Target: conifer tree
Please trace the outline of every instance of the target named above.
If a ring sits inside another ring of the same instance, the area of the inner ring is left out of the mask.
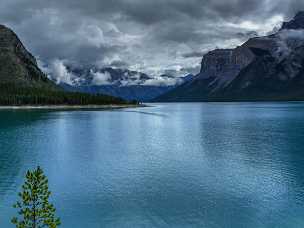
[[[13,206],[18,209],[19,218],[15,216],[12,220],[12,223],[16,225],[16,228],[46,228],[44,227],[55,228],[60,225],[60,219],[55,216],[56,209],[53,205],[49,203],[49,198],[51,194],[48,187],[48,179],[44,174],[42,169],[38,166],[35,170],[31,171],[27,171],[26,176],[25,182],[22,187],[22,192],[19,193],[20,200]]]

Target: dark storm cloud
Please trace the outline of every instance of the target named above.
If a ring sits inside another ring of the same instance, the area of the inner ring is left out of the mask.
[[[202,52],[198,51],[192,51],[194,52],[190,52],[182,54],[182,57],[187,58],[195,58],[200,57],[202,58],[205,53],[206,55],[206,52],[200,51]]]
[[[115,60],[111,62],[110,65],[111,67],[122,68],[127,68],[129,66],[128,63],[125,62],[120,60]]]
[[[134,70],[140,70],[152,74],[161,74],[168,71],[183,74],[187,71],[199,70],[199,64],[203,54],[217,47],[223,48],[238,45],[253,36],[266,34],[283,19],[289,19],[299,10],[304,10],[304,2],[299,0],[226,0],[136,0],[8,0],[2,0],[0,10],[0,22],[13,28],[33,54],[37,56],[40,60],[48,65],[55,61],[62,63],[87,64],[102,66],[128,67]]]

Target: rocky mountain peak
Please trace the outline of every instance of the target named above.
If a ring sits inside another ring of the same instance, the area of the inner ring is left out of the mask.
[[[3,25],[0,25],[0,63],[1,61],[0,70],[0,84],[9,83],[13,83],[23,85],[40,85],[42,81],[44,83],[49,83],[45,75],[41,71],[38,66],[36,60],[32,54],[26,49],[16,34],[9,28]]]
[[[291,21],[283,23],[281,30],[276,33],[267,36],[251,38],[242,45],[234,49],[214,50],[203,56],[201,72],[191,81],[180,86],[156,99],[158,101],[235,101],[280,100],[304,100],[304,94],[303,90],[304,80],[304,11],[298,13]]]
[[[12,45],[13,41],[15,44],[16,40],[16,36],[15,38],[13,31],[12,33],[12,30],[11,30],[5,26],[0,24],[0,48],[8,48]]]
[[[304,16],[304,11],[301,11],[297,13],[295,17],[295,19],[300,18],[302,18],[303,20]]]
[[[35,59],[32,55],[32,54],[28,52],[18,37],[12,30],[5,26],[0,24],[0,50],[14,53],[21,59],[29,61],[33,64],[37,64]]]
[[[284,22],[282,26],[281,30],[287,29],[291,29],[295,30],[300,29],[304,29],[304,11],[301,11],[296,14],[296,15],[292,20],[288,22]]]

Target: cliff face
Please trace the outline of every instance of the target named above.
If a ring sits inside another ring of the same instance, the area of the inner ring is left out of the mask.
[[[304,99],[304,94],[300,91],[294,91],[298,89],[295,83],[301,81],[304,64],[304,12],[300,12],[289,22],[284,22],[279,32],[275,34],[263,37],[258,37],[250,39],[242,45],[234,49],[215,50],[208,53],[203,57],[201,69],[200,73],[192,81],[182,85],[176,89],[158,98],[159,101],[194,101],[217,100],[273,100]]]
[[[304,12],[299,12],[294,18],[294,19],[288,22],[284,22],[281,29],[283,30],[286,29],[304,29]]]
[[[266,51],[275,55],[275,53],[278,48],[278,44],[275,37],[262,37],[252,38],[242,45],[234,49],[219,49],[212,51],[208,53],[204,56],[202,61],[200,74],[198,76],[202,79],[210,78],[214,78],[214,80],[210,82],[210,86],[216,84],[217,86],[212,90],[213,92],[226,86],[233,81],[240,72],[252,62],[259,54],[257,50]]]
[[[253,60],[254,56],[247,48],[239,47],[235,49],[218,49],[210,52],[205,55],[202,61],[200,74],[198,75],[200,79],[215,78],[211,83],[216,85],[215,89],[219,89],[230,83],[241,70],[245,67]]]
[[[34,57],[28,52],[14,32],[8,28],[0,24],[0,83],[3,84],[9,83],[21,86],[38,86],[36,87],[46,86],[54,88],[56,87],[51,81],[47,79],[46,75],[40,70]]]

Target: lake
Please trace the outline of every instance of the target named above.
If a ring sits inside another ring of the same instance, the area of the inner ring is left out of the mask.
[[[51,200],[55,205],[62,222],[61,228],[142,227],[262,228],[266,227],[287,228],[298,228],[304,226],[304,103],[190,103],[152,104],[154,107],[101,111],[0,111],[0,227],[14,227],[10,223],[10,218],[17,212],[11,206],[16,200],[21,187],[26,170],[41,165],[49,179],[49,187],[53,193]]]

